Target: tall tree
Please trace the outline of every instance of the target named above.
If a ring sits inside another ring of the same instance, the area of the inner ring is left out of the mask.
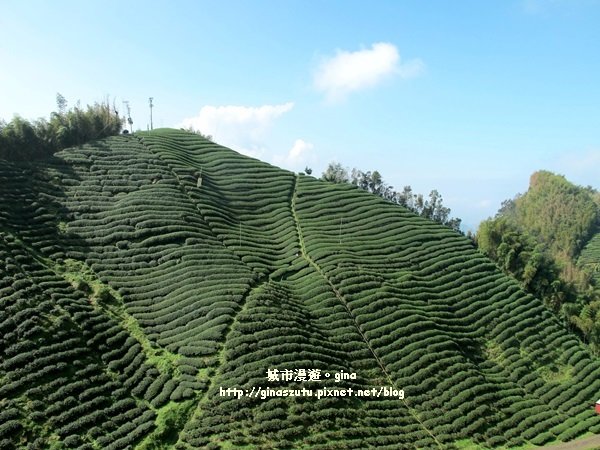
[[[340,164],[336,162],[332,162],[328,166],[321,178],[326,181],[337,183],[350,183],[358,187],[411,210],[421,216],[440,223],[458,231],[460,230],[461,219],[450,217],[451,209],[443,206],[442,197],[437,190],[432,190],[429,195],[429,200],[425,200],[422,194],[413,194],[411,186],[405,186],[402,192],[398,192],[394,191],[393,186],[387,184],[384,180],[381,174],[377,170],[364,172],[355,168],[349,171]]]
[[[347,170],[341,164],[336,162],[331,162],[328,166],[324,173],[323,173],[321,177],[323,180],[335,183],[347,183],[349,180],[349,175]]]

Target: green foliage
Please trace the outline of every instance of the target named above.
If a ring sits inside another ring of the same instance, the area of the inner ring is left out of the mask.
[[[350,172],[339,163],[331,162],[321,177],[322,180],[337,183],[349,183],[383,198],[387,200],[407,208],[414,212],[418,215],[445,225],[459,232],[460,230],[461,219],[450,217],[451,209],[444,206],[442,197],[437,190],[432,190],[429,195],[429,199],[425,199],[422,194],[413,194],[411,186],[405,186],[402,192],[394,191],[393,186],[388,185],[383,179],[380,173],[376,170],[372,172],[368,171],[364,172],[354,168]]]
[[[70,110],[66,110],[67,103],[63,96],[57,93],[57,102],[58,112],[53,112],[48,120],[41,119],[31,122],[16,115],[9,123],[0,122],[0,158],[15,161],[24,161],[48,158],[58,151],[69,147],[81,145],[93,140],[121,133],[122,119],[107,101],[103,103],[97,103],[84,109],[78,105]]]
[[[600,228],[600,206],[598,202],[599,193],[589,187],[585,188],[577,186],[569,182],[562,176],[545,171],[538,171],[531,176],[529,191],[522,195],[518,195],[512,200],[504,201],[495,218],[504,218],[518,233],[526,233],[543,245],[551,258],[560,266],[563,277],[569,281],[577,281],[577,275],[574,265],[574,259],[586,243]]]
[[[27,160],[42,156],[47,156],[50,152],[50,144],[44,140],[44,132],[45,124],[33,124],[25,120],[18,116],[15,116],[12,121],[2,127],[0,131],[0,158],[11,160]]]
[[[593,236],[582,250],[580,256],[577,261],[577,266],[593,280],[593,284],[600,290],[600,231]]]
[[[495,219],[489,219],[481,223],[477,234],[476,241],[481,251],[497,263],[502,270],[520,281],[525,289],[543,299],[553,309],[558,312],[565,301],[574,301],[576,297],[572,287],[560,281],[558,269],[553,261],[544,250],[544,246],[537,243],[536,239],[528,233],[520,232],[512,222],[503,216]]]
[[[529,189],[526,194],[515,199],[515,219],[523,228],[539,238],[548,245],[550,252],[555,255],[571,258],[578,254],[582,247],[592,235],[600,224],[600,210],[590,194],[590,190],[575,185],[566,180],[563,176],[544,171],[538,171],[531,176]]]
[[[332,162],[328,166],[324,173],[322,174],[321,179],[325,181],[336,183],[349,183],[349,178],[348,171],[340,164],[342,163]]]
[[[569,327],[573,326],[596,351],[600,344],[595,306],[600,302],[600,296],[594,290],[594,255],[594,239],[586,247],[586,254],[577,262],[577,254],[600,225],[600,208],[597,202],[598,193],[589,187],[583,188],[569,183],[564,177],[543,171],[532,174],[529,191],[503,203],[495,218],[484,221],[480,224],[476,239],[479,249],[497,263],[504,272],[519,280],[524,288],[540,298],[560,316]]]
[[[193,409],[194,404],[192,400],[180,403],[170,402],[158,410],[156,422],[157,427],[155,431],[151,434],[138,446],[138,450],[155,450],[172,448],[177,441],[180,432],[184,427]]]
[[[580,423],[577,433],[595,429],[599,423],[585,413],[600,387],[600,362],[557,322],[540,300],[524,292],[458,233],[353,188],[291,173],[238,154],[189,132],[158,130],[110,138],[62,152],[50,161],[0,164],[0,268],[0,447],[47,448],[54,444],[82,448],[442,448],[462,440],[480,448],[545,440],[555,426],[558,435]],[[508,226],[488,240],[507,268],[535,285],[542,271],[537,240],[523,239]],[[387,386],[404,390],[407,398],[387,397],[228,397],[219,390],[265,388],[351,388],[373,392]],[[286,380],[266,381],[266,371],[273,368],[356,374],[356,379]],[[380,174],[356,175],[356,183],[380,195],[387,190]],[[591,306],[573,314],[593,321],[599,311]],[[407,190],[404,201],[426,204]]]
[[[186,128],[181,128],[182,131],[185,131],[199,136],[207,140],[212,141],[213,141],[212,135],[205,134],[201,132],[201,131],[194,128],[192,124]]]

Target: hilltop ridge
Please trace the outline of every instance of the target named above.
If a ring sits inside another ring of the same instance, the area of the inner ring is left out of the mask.
[[[349,185],[335,185],[283,170],[245,156],[190,133],[165,129],[108,138],[65,150],[44,161],[0,164],[0,448],[248,448],[447,448],[464,439],[482,448],[546,443],[600,431],[600,417],[589,407],[600,395],[600,362],[536,299],[503,274],[462,235]],[[310,389],[315,393],[324,387],[365,392],[403,391],[404,396],[267,396],[267,389]],[[267,371],[319,370],[323,379],[268,380]],[[357,376],[335,382],[342,372]]]

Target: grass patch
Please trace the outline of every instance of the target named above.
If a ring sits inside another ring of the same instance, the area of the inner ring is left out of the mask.
[[[61,264],[55,264],[55,271],[59,274],[75,288],[87,295],[91,304],[95,307],[100,309],[106,314],[119,322],[141,345],[148,363],[155,366],[162,373],[168,373],[176,377],[180,375],[177,365],[177,361],[180,356],[156,347],[148,338],[135,318],[126,312],[123,299],[119,293],[108,285],[104,284],[84,262],[71,259],[67,259]]]
[[[67,223],[64,221],[59,221],[57,225],[58,231],[63,234],[66,234],[67,232]]]
[[[156,426],[156,430],[145,438],[136,448],[138,450],[154,450],[171,449],[178,440],[179,434],[184,427],[191,415],[194,404],[194,400],[188,400],[180,403],[170,402],[157,410]]]
[[[485,341],[485,344],[483,348],[483,352],[486,358],[497,363],[501,363],[503,358],[502,353],[502,347],[493,340]]]
[[[542,379],[547,382],[559,383],[560,384],[570,381],[572,379],[573,371],[573,367],[569,365],[553,365],[543,366],[538,368],[537,371]]]
[[[474,450],[483,449],[483,447],[469,439],[462,439],[464,440],[456,441],[454,444],[457,449],[466,450]]]

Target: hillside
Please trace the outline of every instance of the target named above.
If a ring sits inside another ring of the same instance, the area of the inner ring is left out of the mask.
[[[253,448],[259,449],[452,448],[457,441],[476,443],[483,447],[538,445],[600,431],[600,418],[590,407],[600,396],[600,363],[540,302],[503,274],[462,235],[349,185],[335,185],[288,172],[239,154],[190,133],[170,129],[109,138],[59,152],[51,160],[0,164],[0,448],[60,449]],[[268,388],[314,389],[315,396],[262,396]],[[296,370],[297,380],[267,380],[268,370]],[[303,381],[302,370],[321,370],[321,379]],[[336,388],[339,394],[316,397],[317,389]],[[374,393],[369,396],[342,395],[350,390]],[[356,374],[356,379],[334,380],[341,373]],[[405,395],[381,396],[384,387]]]
[[[600,290],[600,231],[591,238],[582,250],[578,260],[578,266],[583,268],[593,275],[595,282],[595,284],[598,290]]]
[[[537,171],[531,177],[528,191],[504,202],[495,217],[482,222],[477,233],[476,242],[481,251],[495,261],[502,270],[519,281],[524,289],[542,300],[563,320],[579,334],[596,355],[600,354],[600,288],[597,265],[600,260],[598,253],[600,222],[600,193],[590,186],[584,187],[573,184],[563,176],[546,171]]]
[[[596,202],[593,195],[594,191],[589,188],[584,188],[571,183],[562,176],[545,171],[538,171],[531,176],[529,189],[525,194],[516,198],[514,212],[515,219],[523,229],[539,237],[542,241],[547,243],[552,253],[559,257],[571,258],[579,253],[584,245],[592,236],[600,223],[600,206]]]

